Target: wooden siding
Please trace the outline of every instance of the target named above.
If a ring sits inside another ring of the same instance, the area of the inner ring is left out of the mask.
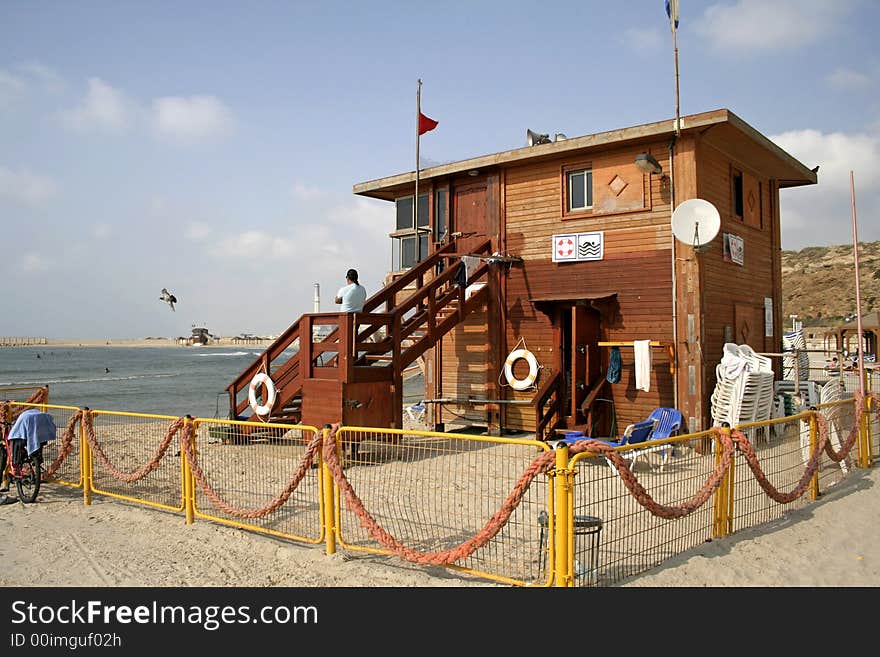
[[[748,343],[758,351],[778,351],[780,324],[777,182],[762,170],[773,158],[738,131],[717,129],[698,139],[688,135],[677,142],[675,164],[675,202],[699,196],[716,205],[723,221],[719,234],[699,256],[688,246],[674,241],[671,232],[671,191],[668,177],[640,174],[633,180],[635,155],[646,150],[654,155],[667,175],[671,170],[666,143],[643,144],[611,152],[535,161],[500,170],[498,204],[501,250],[523,260],[501,271],[497,291],[503,300],[498,309],[473,315],[443,340],[440,398],[468,397],[530,400],[535,390],[516,392],[503,379],[504,357],[522,341],[542,365],[537,384],[562,366],[561,333],[551,317],[567,304],[616,292],[613,304],[602,304],[598,340],[626,342],[644,338],[673,343],[672,298],[672,267],[677,268],[678,371],[674,382],[665,350],[654,349],[650,392],[636,391],[632,348],[622,348],[623,379],[617,384],[607,384],[598,397],[612,401],[620,432],[627,423],[643,419],[654,407],[674,405],[677,386],[678,404],[695,431],[710,425],[709,400],[728,325],[735,343],[738,329],[749,324]],[[534,409],[527,405],[502,404],[490,411],[486,405],[448,404],[438,416],[443,423],[499,424],[504,429],[534,431]],[[599,262],[552,263],[552,234],[604,231],[604,258]],[[594,209],[583,213],[565,213],[564,167],[586,164],[594,170]],[[724,231],[744,238],[745,266],[723,261],[722,235]],[[730,167],[743,171],[744,218],[734,218]],[[626,181],[626,196],[616,208],[610,200],[608,183],[618,177]],[[764,338],[764,297],[774,298],[773,336]],[[609,348],[599,349],[602,372],[607,371]],[[534,304],[530,299],[552,298],[570,300]],[[489,326],[490,317],[500,316],[501,330]]]
[[[442,343],[442,366],[441,389],[438,396],[443,398],[464,399],[471,397],[482,399],[488,398],[487,374],[490,368],[486,358],[489,353],[487,335],[487,312],[484,308],[473,312],[444,337]],[[440,419],[444,424],[485,424],[487,420],[486,404],[445,403],[441,406]]]
[[[600,341],[672,340],[671,239],[668,183],[659,176],[644,176],[633,163],[638,152],[651,151],[667,172],[669,159],[664,145],[656,144],[593,155],[591,161],[594,173],[594,210],[611,208],[607,183],[619,175],[630,187],[639,193],[625,198],[617,213],[597,212],[563,218],[564,186],[563,167],[570,163],[562,160],[509,168],[505,173],[504,198],[507,252],[522,257],[524,262],[510,268],[505,286],[507,315],[505,338],[507,351],[514,349],[522,338],[541,366],[538,384],[562,365],[559,336],[547,311],[552,312],[553,305],[531,303],[529,299],[553,296],[558,298],[585,299],[615,291],[617,299],[600,319]],[[653,349],[650,392],[636,391],[632,348],[621,348],[623,376],[619,384],[607,384],[600,398],[613,400],[620,432],[630,422],[641,420],[657,406],[674,404],[673,380],[665,350]],[[604,231],[604,260],[566,263],[552,263],[552,234]],[[504,428],[534,431],[534,408],[522,405],[508,405],[502,410]],[[518,392],[505,385],[508,399],[529,400],[535,391]],[[610,348],[599,349],[602,372],[607,371]]]
[[[750,157],[750,152],[740,143],[734,149],[726,139],[714,141],[706,139],[701,146],[699,161],[699,195],[717,206],[721,217],[721,230],[702,257],[704,341],[706,412],[710,410],[708,398],[715,386],[715,366],[721,360],[726,326],[731,341],[740,344],[746,343],[759,352],[776,351],[778,325],[775,316],[780,314],[781,299],[774,295],[776,277],[780,275],[777,249],[774,245],[774,219],[772,209],[777,201],[771,197],[776,187],[758,171],[749,167],[747,162],[760,161],[757,155]],[[723,235],[726,231],[741,237],[744,243],[744,265],[726,261],[723,256]],[[731,172],[732,167],[743,171],[744,219],[740,220],[734,215]],[[774,336],[765,337],[764,314],[764,297],[774,298]],[[754,195],[755,203],[748,203],[749,193]],[[743,336],[747,325],[749,334]]]

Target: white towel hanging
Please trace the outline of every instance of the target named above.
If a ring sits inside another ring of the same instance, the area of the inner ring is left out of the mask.
[[[651,358],[651,351],[650,340],[637,340],[633,341],[636,382],[636,389],[648,392],[650,388]]]

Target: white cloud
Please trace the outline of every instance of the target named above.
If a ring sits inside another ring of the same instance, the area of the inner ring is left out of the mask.
[[[0,201],[5,199],[17,204],[35,207],[45,203],[57,194],[57,184],[50,178],[34,174],[26,170],[14,171],[0,166]]]
[[[211,229],[209,225],[203,222],[190,222],[186,228],[185,235],[189,240],[196,241],[202,241],[208,238],[211,233]]]
[[[92,229],[93,236],[98,239],[104,239],[108,238],[111,234],[111,227],[107,224],[102,223],[98,224],[95,224]]]
[[[55,71],[44,65],[37,62],[31,62],[22,66],[21,69],[37,81],[44,90],[54,94],[62,92],[65,88],[65,82]]]
[[[350,202],[328,210],[328,219],[331,223],[344,226],[349,225],[359,226],[369,233],[386,234],[394,231],[395,213],[395,206],[391,202],[361,197],[357,197]]]
[[[324,191],[320,188],[316,186],[311,186],[302,182],[298,181],[293,184],[292,192],[297,199],[306,200],[317,200],[325,195]]]
[[[840,89],[864,89],[873,86],[874,80],[869,76],[860,72],[842,68],[838,68],[826,77],[826,81],[830,86]]]
[[[780,197],[783,248],[790,249],[814,245],[844,244],[852,242],[850,175],[852,170],[856,197],[859,241],[880,241],[880,223],[873,219],[880,214],[880,193],[877,189],[880,176],[874,164],[880,156],[880,136],[873,134],[822,133],[816,130],[789,131],[769,138],[808,167],[820,166],[817,176],[818,184],[814,186],[781,190]]]
[[[5,70],[0,69],[0,108],[7,107],[18,101],[23,95],[25,88],[25,84],[20,78]]]
[[[809,167],[820,165],[818,177],[823,184],[839,189],[849,189],[849,171],[853,170],[863,183],[875,183],[879,176],[875,163],[880,155],[880,141],[877,136],[867,134],[825,133],[815,130],[790,131],[769,138]]]
[[[123,132],[131,124],[135,109],[133,105],[120,90],[116,89],[98,78],[90,78],[88,82],[88,90],[85,97],[77,107],[62,113],[63,120],[73,128],[80,131],[99,130],[104,130],[117,133]]]
[[[192,96],[188,98],[180,97],[165,97],[157,99],[153,102],[153,123],[156,133],[161,136],[189,140],[195,140],[226,136],[234,130],[234,118],[231,110],[214,96]]]
[[[295,243],[290,240],[259,231],[248,231],[239,235],[225,238],[211,248],[211,254],[224,258],[236,258],[246,260],[252,260],[256,262],[267,259],[275,259],[287,257],[295,250]]]
[[[661,46],[663,40],[660,29],[656,28],[629,28],[624,31],[624,36],[622,41],[627,47],[642,51],[649,50],[653,50]]]
[[[49,267],[49,261],[40,254],[29,252],[22,255],[20,259],[20,265],[23,272],[28,273],[36,273],[46,271]]]
[[[732,4],[714,4],[707,8],[703,16],[695,22],[695,31],[709,42],[714,50],[731,51],[738,55],[751,52],[793,49],[812,43],[834,31],[840,18],[849,11],[852,4],[849,0],[838,0],[831,2],[823,0],[738,0]]]

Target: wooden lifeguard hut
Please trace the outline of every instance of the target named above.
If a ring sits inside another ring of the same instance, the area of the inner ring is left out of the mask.
[[[710,427],[709,400],[724,342],[748,344],[760,352],[780,352],[782,336],[779,189],[816,183],[816,173],[725,108],[683,117],[677,134],[673,119],[573,138],[528,134],[528,146],[420,170],[417,218],[413,226],[414,171],[356,184],[353,193],[394,203],[395,230],[390,233],[393,267],[387,285],[366,301],[363,314],[305,314],[229,386],[231,416],[248,412],[247,386],[260,371],[273,380],[272,412],[282,418],[402,427],[402,371],[418,359],[424,361],[426,421],[436,428],[462,423],[486,426],[490,433],[515,429],[549,437],[556,429],[579,427],[594,435],[611,435],[617,427],[643,419],[657,406],[677,406],[691,432]],[[672,210],[687,199],[709,200],[721,215],[719,236],[697,249],[674,238],[671,225]],[[319,342],[312,339],[317,324],[329,324]],[[608,375],[613,353],[621,378]],[[636,367],[647,374],[636,387]],[[283,356],[294,345],[296,357]]]

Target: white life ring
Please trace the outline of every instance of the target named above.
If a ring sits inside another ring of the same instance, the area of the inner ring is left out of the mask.
[[[507,358],[505,362],[504,371],[505,377],[509,385],[516,390],[524,390],[534,385],[538,375],[539,367],[536,358],[531,352],[524,348],[520,348],[512,351]],[[525,359],[529,365],[529,373],[524,379],[516,379],[513,372],[514,363],[520,359]]]
[[[269,376],[263,372],[258,372],[253,378],[250,383],[248,396],[251,407],[257,415],[266,415],[270,413],[275,402],[276,396],[276,390],[273,382]],[[257,387],[261,384],[265,385],[266,389],[266,402],[262,405],[258,404],[257,391]]]

